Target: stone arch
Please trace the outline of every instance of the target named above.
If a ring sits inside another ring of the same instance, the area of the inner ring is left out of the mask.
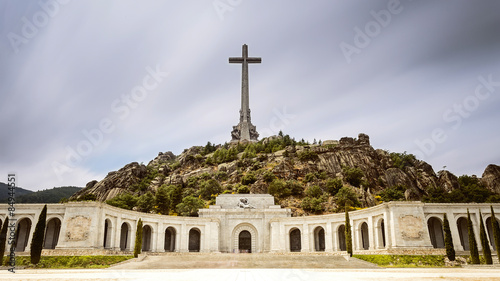
[[[189,241],[188,248],[189,252],[200,252],[201,246],[201,232],[198,228],[194,227],[195,228],[191,228],[189,232]]]
[[[301,233],[300,229],[296,228],[292,228],[289,232],[290,250],[292,252],[301,252]]]
[[[142,251],[151,251],[151,250],[152,227],[148,225],[144,225],[142,231]]]
[[[15,251],[18,252],[24,252],[28,244],[31,230],[32,223],[31,219],[27,218],[23,218],[18,222],[17,227],[15,238]]]
[[[369,237],[368,226],[366,222],[362,222],[360,226],[360,233],[361,245],[363,250],[368,250],[370,246],[369,243]]]
[[[257,231],[253,225],[247,224],[240,224],[234,228],[232,235],[233,238],[232,243],[233,241],[233,246],[232,248],[235,253],[239,250],[239,240],[240,232],[244,231],[248,231],[250,233],[251,239],[250,241],[251,245],[251,250],[249,250],[253,253],[257,253],[258,250],[257,245],[258,239],[257,235],[258,235]]]
[[[165,235],[164,248],[165,252],[175,252],[176,234],[177,232],[175,228],[170,226],[171,227],[167,227],[165,231]]]
[[[129,245],[130,241],[130,236],[131,228],[128,222],[123,222],[120,229],[120,250],[122,251],[126,251],[130,249]]]
[[[443,230],[442,223],[440,219],[436,217],[430,217],[427,222],[428,230],[431,242],[434,248],[444,248],[444,235]]]
[[[378,244],[379,248],[385,248],[386,246],[385,227],[385,222],[383,218],[382,218],[377,222],[378,230]]]
[[[346,229],[344,224],[343,224],[339,226],[337,231],[338,235],[338,244],[340,251],[346,251],[347,249],[346,244],[346,240],[345,233]]]
[[[323,227],[319,226],[317,226],[314,230],[313,232],[314,236],[314,247],[315,251],[319,252],[321,251],[325,251],[325,232]]]
[[[491,216],[487,218],[485,222],[486,224],[486,228],[491,247],[495,250],[496,250],[495,240],[493,234],[493,229],[491,225],[493,216],[492,218]],[[497,222],[500,223],[500,222],[497,218]]]
[[[106,248],[111,248],[111,240],[112,228],[112,224],[110,219],[105,219],[103,239],[103,248],[108,249]]]
[[[471,250],[470,249],[468,238],[468,233],[467,218],[463,217],[461,217],[457,219],[457,226],[459,234],[460,241],[461,245],[465,251]]]
[[[56,218],[51,218],[47,223],[45,233],[43,249],[55,249],[56,245],[57,245],[61,227],[61,221],[59,218],[55,217]]]

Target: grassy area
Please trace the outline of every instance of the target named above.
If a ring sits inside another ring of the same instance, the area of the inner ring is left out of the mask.
[[[445,267],[445,262],[444,260],[445,256],[441,255],[353,255],[353,257],[376,264],[383,267]]]
[[[21,266],[27,268],[96,268],[106,268],[114,264],[133,258],[133,256],[107,256],[98,255],[94,256],[42,256],[40,262],[36,265],[30,264],[30,256],[16,256],[16,266]],[[8,267],[8,257],[4,256],[3,265]]]

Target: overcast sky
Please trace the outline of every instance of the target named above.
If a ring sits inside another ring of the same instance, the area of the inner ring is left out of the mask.
[[[297,139],[337,140],[344,136],[357,137],[358,133],[369,134],[373,148],[412,153],[431,164],[436,171],[446,168],[457,175],[472,174],[481,176],[488,163],[500,164],[500,1],[320,1],[258,1],[254,0],[158,1],[133,1],[1,0],[0,7],[0,181],[6,182],[8,172],[16,172],[19,186],[33,190],[69,185],[82,186],[93,179],[102,180],[108,173],[134,161],[147,163],[160,152],[171,151],[177,155],[190,146],[231,141],[231,127],[239,122],[241,66],[228,63],[228,57],[241,56],[242,44],[249,44],[249,56],[262,57],[262,63],[249,65],[251,120],[263,138],[278,133],[279,129]]]

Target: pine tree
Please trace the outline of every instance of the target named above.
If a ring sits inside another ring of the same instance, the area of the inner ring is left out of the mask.
[[[491,226],[493,233],[497,254],[497,256],[500,263],[500,250],[499,252],[500,244],[500,229],[498,221],[496,219],[494,211],[492,207],[493,206],[490,206],[491,212]]]
[[[45,205],[42,210],[39,216],[39,218],[34,231],[31,243],[30,251],[30,255],[31,263],[34,264],[38,264],[40,260],[43,246],[45,231],[46,223],[47,205]]]
[[[451,262],[455,260],[455,252],[452,238],[448,219],[446,213],[444,214],[443,225],[443,229],[445,237],[444,241],[446,250],[446,254],[448,258]]]
[[[470,214],[468,208],[467,210],[467,218],[468,234],[468,238],[470,247],[470,251],[471,263],[474,264],[478,264],[480,263],[478,250],[476,241],[472,222],[470,218]]]
[[[346,207],[345,214],[345,231],[346,247],[347,253],[351,256],[353,255],[352,240],[351,226],[350,223],[349,214],[347,209]]]
[[[4,264],[3,263],[3,259],[5,250],[6,241],[7,237],[7,231],[9,222],[9,218],[7,216],[6,219],[4,223],[1,228],[0,233],[0,265]]]
[[[480,237],[482,248],[484,259],[485,257],[486,264],[492,264],[492,259],[491,250],[489,244],[488,237],[487,239],[485,227],[483,221],[481,211],[480,214]]]
[[[143,224],[141,219],[140,218],[137,224],[136,236],[135,243],[134,252],[134,256],[136,259],[141,252],[142,246],[142,238]]]

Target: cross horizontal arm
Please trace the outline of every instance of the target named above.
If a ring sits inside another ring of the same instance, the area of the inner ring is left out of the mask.
[[[242,63],[244,62],[244,58],[240,57],[230,57],[229,59],[229,63]],[[261,63],[261,58],[255,57],[250,57],[246,58],[247,63]]]

